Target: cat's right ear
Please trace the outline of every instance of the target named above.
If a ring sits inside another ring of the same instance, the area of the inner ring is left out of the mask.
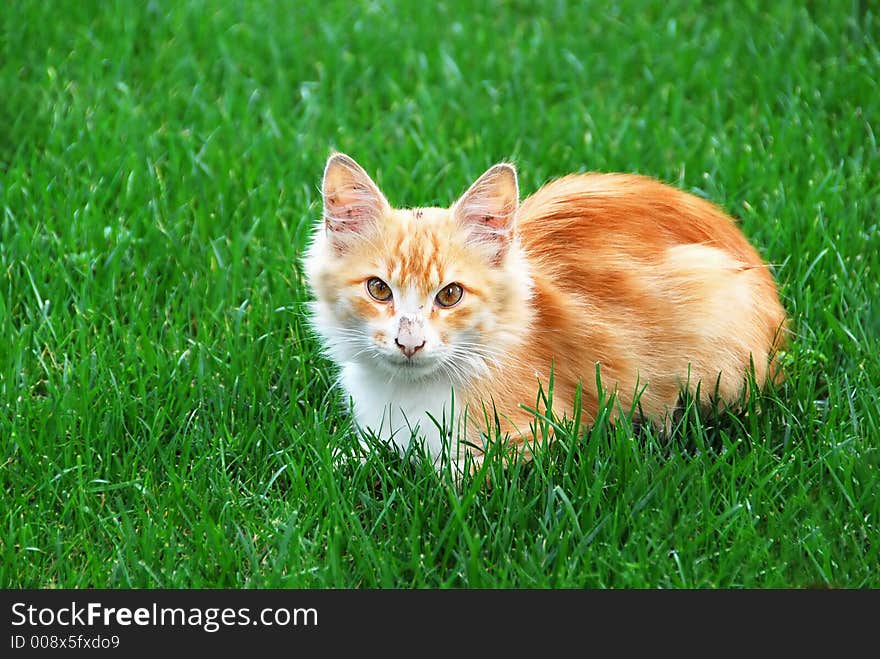
[[[322,186],[323,205],[325,229],[332,245],[340,252],[344,251],[351,241],[375,229],[382,217],[390,211],[390,206],[378,187],[366,173],[360,165],[347,155],[340,153],[334,153],[329,158],[325,168]]]
[[[462,196],[453,207],[453,212],[458,220],[468,231],[472,243],[486,250],[490,261],[495,265],[500,263],[507,252],[512,240],[518,201],[518,185],[516,171],[512,165],[504,163],[495,165],[485,172]]]

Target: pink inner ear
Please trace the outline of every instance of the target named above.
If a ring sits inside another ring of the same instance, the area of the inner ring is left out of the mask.
[[[388,207],[387,203],[375,184],[357,163],[341,153],[330,158],[326,167],[322,188],[324,199],[324,214],[328,221],[346,225],[351,220],[355,224],[367,219],[379,219]],[[355,225],[350,229],[357,230]]]
[[[481,219],[487,226],[494,230],[503,230],[509,227],[510,221],[510,213],[505,214],[493,215],[483,215]]]
[[[513,218],[517,204],[494,197],[476,198],[465,200],[460,211],[460,217],[466,224],[470,224],[475,232],[488,231],[492,233],[501,232],[512,228]]]
[[[518,189],[515,172],[510,166],[496,165],[483,174],[460,199],[457,205],[457,212],[460,219],[464,224],[469,225],[474,234],[487,233],[491,234],[508,233],[512,228],[518,201]]]
[[[486,180],[481,180],[470,189],[460,201],[456,212],[460,221],[469,234],[469,241],[476,246],[481,246],[492,265],[499,265],[507,253],[511,241],[515,214],[517,206],[517,197],[515,184],[511,186],[505,186],[503,181],[491,177]]]
[[[334,219],[352,219],[356,220],[365,219],[375,215],[373,204],[369,204],[369,193],[366,189],[360,188],[355,188],[356,192],[347,194],[343,192],[329,196],[327,200],[326,209],[329,215]]]
[[[349,183],[339,187],[336,191],[327,193],[325,197],[325,219],[332,230],[346,230],[354,232],[360,232],[366,224],[377,221],[381,218],[386,205],[380,194],[368,187],[357,183]]]

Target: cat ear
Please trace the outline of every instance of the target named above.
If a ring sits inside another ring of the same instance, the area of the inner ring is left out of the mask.
[[[485,172],[464,194],[454,205],[453,212],[458,220],[468,232],[472,242],[485,247],[493,264],[498,265],[506,254],[512,240],[516,212],[518,205],[518,187],[516,171],[512,165],[502,163],[495,165]]]
[[[322,186],[323,204],[325,228],[332,244],[342,251],[352,238],[363,235],[375,228],[382,217],[390,211],[390,206],[378,187],[360,166],[350,157],[341,153],[334,153],[329,158],[325,168]]]

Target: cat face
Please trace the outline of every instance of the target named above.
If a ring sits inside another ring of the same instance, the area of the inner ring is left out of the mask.
[[[451,208],[393,209],[363,170],[349,157],[337,153],[328,160],[323,183],[324,222],[317,230],[306,261],[307,276],[314,292],[313,321],[331,356],[338,362],[355,361],[388,374],[389,379],[417,380],[442,374],[457,383],[483,374],[521,327],[530,288],[526,268],[513,234],[517,197],[516,173],[509,165],[497,165],[486,172]]]

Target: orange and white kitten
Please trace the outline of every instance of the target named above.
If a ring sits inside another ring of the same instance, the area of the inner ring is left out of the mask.
[[[584,419],[595,418],[599,399],[595,374],[598,363],[603,387],[614,393],[624,411],[634,406],[642,417],[662,425],[676,406],[683,386],[695,393],[699,382],[703,405],[740,402],[752,363],[758,386],[779,374],[773,357],[782,343],[786,317],[768,267],[729,217],[713,204],[647,177],[622,174],[574,174],[549,183],[519,204],[516,172],[510,164],[493,165],[449,208],[393,209],[373,181],[353,159],[337,152],[328,159],[323,180],[324,215],[304,262],[314,297],[311,321],[339,372],[358,429],[389,441],[402,452],[418,437],[436,460],[461,461],[466,449],[478,457],[487,417],[518,445],[528,438],[539,382],[546,388],[553,368],[553,409],[571,414],[579,382]]]

